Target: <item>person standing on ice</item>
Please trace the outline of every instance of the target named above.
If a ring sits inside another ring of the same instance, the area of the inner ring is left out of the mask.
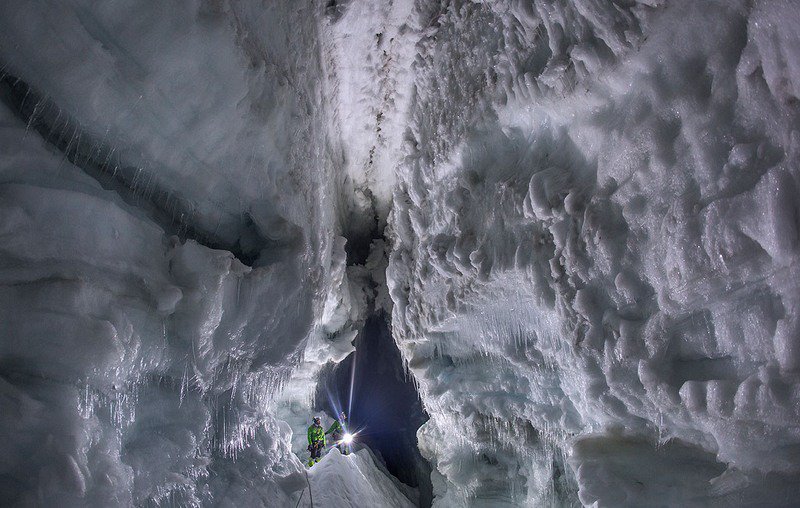
[[[335,421],[325,433],[325,435],[331,434],[334,441],[342,454],[346,455],[349,453],[348,446],[342,441],[346,432],[343,426],[345,423],[347,418],[345,413],[341,412],[338,420]]]
[[[313,417],[313,424],[308,429],[308,450],[310,453],[310,457],[308,462],[308,466],[311,467],[320,460],[321,453],[325,446],[325,433],[321,425],[321,421],[320,417]]]

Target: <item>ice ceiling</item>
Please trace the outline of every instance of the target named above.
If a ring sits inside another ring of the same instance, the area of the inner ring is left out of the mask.
[[[315,401],[320,374],[353,353],[353,341],[368,320],[390,314],[392,336],[429,419],[417,432],[418,451],[430,462],[433,506],[792,506],[800,494],[800,8],[794,0],[218,0],[146,1],[32,0],[0,2],[0,500],[14,506],[311,506],[359,506],[414,506],[429,498],[397,480],[368,447],[348,458],[333,452],[306,474],[300,460]]]

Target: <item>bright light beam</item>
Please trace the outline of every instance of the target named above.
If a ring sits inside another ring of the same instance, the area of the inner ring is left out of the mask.
[[[342,440],[344,444],[351,444],[353,440],[353,435],[349,433],[345,433]]]
[[[353,355],[353,362],[351,368],[350,391],[349,396],[348,411],[347,415],[349,419],[352,415],[352,407],[354,386],[355,374],[357,358],[357,350]]]

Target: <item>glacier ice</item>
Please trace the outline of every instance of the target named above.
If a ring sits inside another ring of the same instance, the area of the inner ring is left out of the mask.
[[[798,123],[796,88],[797,32],[786,28],[799,14],[791,2],[533,2],[467,3],[435,14],[436,29],[418,43],[408,155],[398,172],[390,226],[395,239],[388,274],[396,338],[432,419],[419,432],[420,447],[435,467],[437,504],[580,504],[604,506],[791,504],[800,487],[797,455],[800,408],[794,305],[796,299]],[[460,424],[466,435],[448,438]]]
[[[3,80],[2,133],[2,297],[3,427],[8,443],[2,468],[2,499],[14,505],[287,504],[300,495],[302,466],[291,450],[292,428],[281,418],[279,393],[290,394],[326,362],[351,350],[350,317],[360,313],[346,286],[343,242],[334,232],[332,159],[325,150],[318,85],[307,77],[316,49],[312,30],[292,30],[295,21],[313,26],[314,20],[287,2],[262,10],[256,2],[228,6],[194,3],[173,6],[126,2],[98,7],[90,3],[6,3],[0,9]]]
[[[322,373],[353,352],[355,338],[373,313],[390,312],[393,338],[430,420],[417,431],[418,450],[431,462],[434,506],[791,506],[800,494],[800,295],[797,282],[800,138],[800,11],[794,0],[333,0],[191,0],[180,2],[35,0],[0,3],[0,427],[3,433],[0,498],[11,505],[106,506],[153,505],[287,506],[315,502],[333,506],[413,506],[421,494],[393,478],[378,455],[364,446],[349,458],[332,452],[307,473],[301,464]]]

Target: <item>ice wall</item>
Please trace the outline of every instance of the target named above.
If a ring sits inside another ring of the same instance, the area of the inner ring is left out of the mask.
[[[325,16],[320,29],[323,69],[328,83],[327,98],[330,102],[332,130],[341,152],[336,160],[342,179],[340,197],[343,201],[339,206],[344,231],[352,246],[359,237],[364,238],[363,247],[367,251],[371,240],[382,236],[391,204],[396,170],[404,155],[403,147],[409,107],[413,99],[413,81],[412,64],[418,39],[417,16],[413,1],[338,0],[326,2]]]
[[[432,420],[419,432],[420,448],[434,464],[435,506],[560,505],[578,504],[605,506],[792,504],[798,495],[800,466],[800,336],[797,328],[798,190],[800,59],[799,10],[795,1],[508,1],[417,2],[420,30],[404,165],[398,172],[389,231],[393,245],[388,274],[395,336]]]
[[[320,367],[347,356],[368,300],[388,308],[382,277],[365,267],[347,267],[343,235],[370,239],[386,222],[393,333],[431,420],[418,434],[420,448],[432,466],[436,506],[567,505],[790,505],[798,495],[800,431],[797,259],[798,97],[800,93],[800,13],[792,0],[494,0],[415,0],[105,2],[32,0],[0,3],[0,424],[0,499],[19,505],[290,505],[309,485],[293,452],[303,452],[303,435]],[[341,478],[367,482],[337,492],[328,502],[412,500],[365,456]]]
[[[321,10],[311,2],[64,2],[32,1],[0,4],[0,289],[0,497],[4,504],[27,506],[99,506],[160,505],[283,506],[295,502],[306,482],[290,445],[292,430],[278,415],[280,388],[312,380],[322,364],[351,350],[349,328],[359,311],[347,288],[343,239],[337,236],[334,168],[328,142],[317,28]]]

